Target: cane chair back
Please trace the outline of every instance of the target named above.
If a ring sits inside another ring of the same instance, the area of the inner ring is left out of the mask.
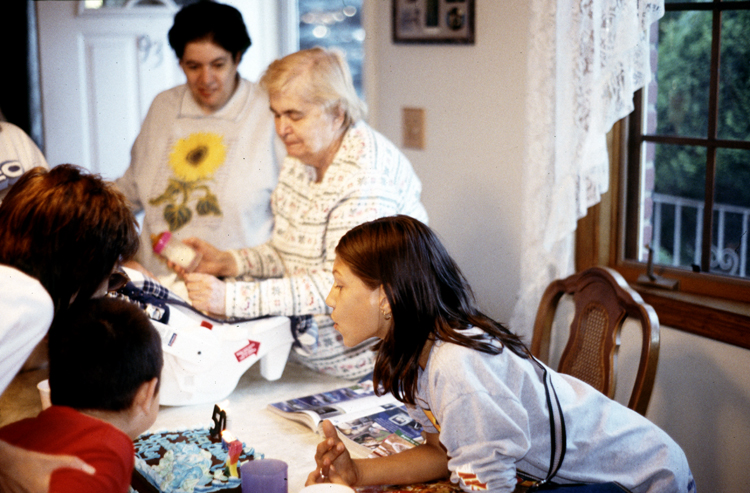
[[[638,369],[627,406],[644,416],[650,399],[658,361],[659,341],[659,322],[655,311],[650,305],[646,304],[638,293],[631,289],[619,273],[609,268],[593,267],[564,279],[555,280],[546,289],[540,303],[535,322],[531,350],[534,355],[545,363],[549,360],[552,327],[559,301],[564,294],[572,296],[574,307],[574,315],[566,345],[561,356],[557,370],[575,377],[588,383],[609,397],[614,399],[617,367],[617,355],[620,344],[620,334],[626,318],[632,317],[641,323],[641,348]]]

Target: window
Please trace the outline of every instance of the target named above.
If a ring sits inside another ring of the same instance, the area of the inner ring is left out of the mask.
[[[594,210],[600,220],[588,218],[579,232],[579,262],[608,263],[616,267],[656,309],[663,323],[750,348],[750,225],[750,37],[750,1],[727,0],[697,0],[680,2],[665,0],[665,15],[651,30],[653,78],[650,84],[635,95],[635,111],[614,129],[612,156],[615,163],[611,190],[617,195]],[[646,274],[650,252],[653,260],[653,275]],[[613,230],[600,232],[608,224],[618,225]],[[594,247],[586,235],[597,237]],[[722,322],[715,314],[730,317]]]
[[[640,120],[631,133],[633,145],[629,165],[639,173],[639,195],[627,207],[638,210],[629,212],[624,258],[643,260],[647,258],[647,246],[652,246],[654,264],[750,279],[748,224],[750,216],[750,76],[750,44],[746,35],[750,30],[750,10],[734,10],[748,2],[714,1],[713,2],[667,3],[665,16],[659,21],[654,43],[656,52],[653,82],[643,90]]]
[[[335,47],[343,52],[349,65],[355,87],[360,97],[364,98],[363,91],[363,72],[365,31],[362,26],[362,0],[298,0],[297,4],[298,14],[298,37],[299,49],[305,49],[317,46],[328,47]]]

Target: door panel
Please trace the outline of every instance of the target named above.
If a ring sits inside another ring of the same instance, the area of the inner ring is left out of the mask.
[[[93,170],[110,179],[120,176],[129,164],[129,153],[132,142],[140,127],[143,108],[139,107],[139,88],[145,84],[139,76],[137,55],[132,36],[108,36],[92,35],[84,37],[85,51],[85,58],[83,62],[87,69],[86,86],[79,89],[86,95],[85,105],[88,110],[88,125],[90,141],[90,162]]]

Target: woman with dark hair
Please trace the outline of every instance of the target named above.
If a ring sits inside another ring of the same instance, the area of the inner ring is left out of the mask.
[[[45,337],[54,317],[65,313],[76,300],[84,300],[105,295],[108,290],[120,288],[124,278],[116,272],[120,263],[133,257],[138,248],[137,223],[123,195],[112,184],[73,165],[60,165],[50,170],[35,168],[25,173],[11,189],[0,206],[0,338],[0,393],[4,391],[35,347]],[[0,441],[0,490],[16,491],[19,481],[39,484],[49,480],[49,474],[57,467],[83,467],[81,460],[65,457],[53,458],[21,450]],[[35,474],[28,474],[29,466],[33,461]]]
[[[155,97],[132,148],[130,166],[116,183],[129,200],[134,212],[144,212],[141,235],[141,247],[133,267],[152,275],[169,286],[174,279],[168,265],[152,251],[152,238],[165,230],[180,239],[192,236],[209,239],[222,249],[257,245],[269,239],[273,222],[270,207],[270,195],[278,179],[278,162],[284,154],[281,144],[275,137],[266,93],[257,85],[241,77],[237,68],[251,41],[240,12],[232,6],[210,1],[202,1],[185,6],[176,14],[168,38],[186,78],[186,83],[162,92]]]
[[[424,427],[426,443],[385,458],[352,460],[330,422],[324,422],[325,439],[316,450],[317,469],[308,476],[308,483],[337,482],[351,485],[406,484],[448,477],[465,491],[513,492],[517,484],[517,473],[538,480],[546,478],[550,468],[551,440],[547,391],[556,394],[567,431],[567,452],[553,480],[560,483],[618,483],[635,492],[691,492],[696,488],[683,451],[666,433],[642,416],[612,400],[576,378],[553,371],[534,359],[517,335],[479,311],[468,283],[435,234],[424,224],[407,216],[392,216],[359,225],[344,235],[336,248],[334,284],[325,302],[333,308],[332,318],[346,345],[355,345],[373,337],[379,339],[373,380],[376,387],[392,393],[407,406],[410,415]]]

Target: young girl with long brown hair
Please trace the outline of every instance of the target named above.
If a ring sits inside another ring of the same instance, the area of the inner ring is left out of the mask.
[[[614,401],[578,379],[554,371],[534,359],[521,340],[501,324],[481,312],[463,275],[435,234],[426,225],[408,216],[391,216],[357,226],[344,235],[337,246],[333,272],[335,281],[326,301],[333,309],[332,318],[346,345],[351,346],[373,337],[380,339],[373,376],[375,387],[391,393],[406,404],[410,415],[424,427],[426,443],[388,457],[352,460],[329,421],[324,424],[326,438],[316,449],[317,468],[308,476],[308,483],[337,482],[353,486],[414,483],[448,477],[466,491],[512,492],[516,488],[518,472],[541,481],[550,475],[553,440],[566,445],[567,452],[555,464],[554,483],[616,483],[635,492],[691,492],[696,488],[684,453],[668,435],[644,417]],[[567,434],[560,437],[551,432],[551,414],[562,414]]]

